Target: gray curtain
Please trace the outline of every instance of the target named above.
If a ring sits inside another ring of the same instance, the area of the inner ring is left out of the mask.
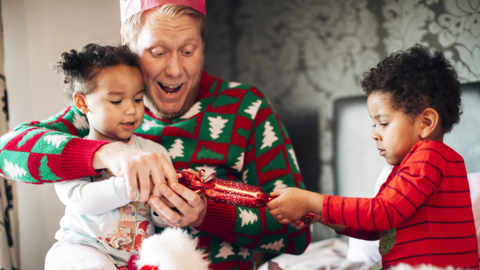
[[[18,228],[18,223],[16,195],[15,182],[11,180],[2,177],[0,172],[0,270],[12,270],[19,269]],[[0,29],[0,136],[8,132],[8,102],[4,71],[4,57],[3,34],[3,26]],[[1,18],[1,3],[0,6],[0,22]]]

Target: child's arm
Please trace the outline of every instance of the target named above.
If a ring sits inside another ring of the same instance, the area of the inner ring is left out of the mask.
[[[55,183],[55,189],[59,198],[64,204],[77,213],[84,215],[98,215],[125,205],[132,201],[127,198],[127,187],[125,179],[120,177],[112,177],[103,181],[93,182],[86,180],[74,180]]]

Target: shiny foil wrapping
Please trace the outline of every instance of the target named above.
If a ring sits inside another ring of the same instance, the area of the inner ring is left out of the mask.
[[[275,198],[268,195],[262,187],[254,186],[238,182],[219,179],[215,177],[215,173],[204,179],[204,171],[202,170],[198,176],[188,171],[176,171],[183,176],[179,179],[179,183],[198,193],[203,192],[209,200],[215,202],[251,208],[258,208],[263,206],[267,203]],[[300,219],[306,224],[310,224],[313,221],[314,213],[308,213]]]

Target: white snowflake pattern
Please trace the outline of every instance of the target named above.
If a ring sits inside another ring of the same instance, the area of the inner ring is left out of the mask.
[[[252,116],[252,120],[256,118],[255,117],[257,113],[262,102],[262,100],[258,100],[254,102],[244,111]]]
[[[241,226],[242,227],[246,225],[253,224],[258,220],[258,216],[253,212],[250,210],[239,208],[240,212],[239,217],[242,219]]]
[[[61,135],[47,135],[43,137],[44,142],[45,141],[49,144],[53,145],[57,148],[59,148],[62,142],[67,141],[67,136]]]
[[[275,242],[262,245],[261,248],[266,249],[274,250],[276,251],[280,251],[280,250],[283,246],[284,248],[283,239],[282,237],[280,240],[275,241]]]
[[[11,177],[15,179],[16,178],[21,177],[26,175],[26,170],[16,164],[10,162],[6,159],[4,159],[4,171]]]

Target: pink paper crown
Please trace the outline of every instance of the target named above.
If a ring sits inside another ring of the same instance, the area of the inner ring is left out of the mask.
[[[152,8],[166,4],[172,4],[183,5],[188,6],[200,12],[206,16],[206,11],[205,0],[120,0],[121,15],[121,19],[122,23],[130,17],[140,12],[145,11]]]

